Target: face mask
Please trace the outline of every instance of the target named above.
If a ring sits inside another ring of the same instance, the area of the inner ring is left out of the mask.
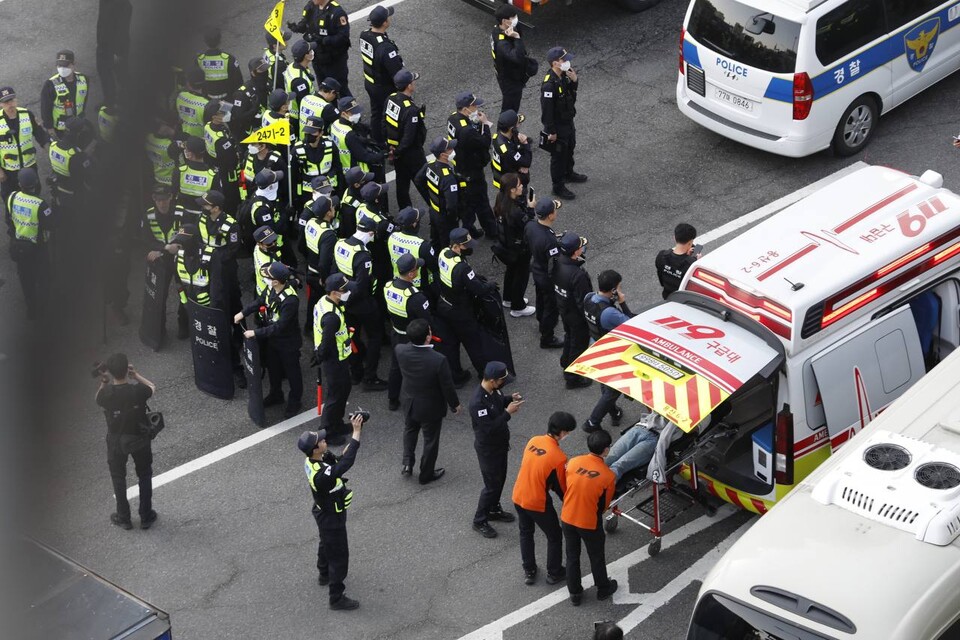
[[[461,256],[466,256],[464,257],[471,256],[473,253],[474,249],[470,247],[466,247],[461,250]]]
[[[476,123],[480,122],[480,115],[478,111],[476,111],[471,113],[468,117],[472,123]]]
[[[277,198],[279,184],[275,183],[264,189],[257,189],[257,195],[262,196],[268,200],[273,201]]]
[[[517,26],[519,22],[519,20],[518,16],[514,16],[511,20],[510,27],[515,29]]]
[[[570,61],[565,61],[561,62],[560,67],[560,68],[562,72],[570,71],[571,65]]]
[[[259,147],[255,145],[248,145],[248,153],[251,155],[257,155],[259,152]]]
[[[455,158],[456,152],[454,149],[453,151],[451,151],[448,157],[448,160],[452,161]]]
[[[273,286],[274,280],[271,279],[265,276],[263,278],[264,283],[266,287],[270,288]]]
[[[330,224],[331,229],[336,230],[340,229],[340,221],[338,218],[334,218],[329,224]]]
[[[349,299],[351,295],[352,292],[348,290],[349,291],[345,291],[341,294],[340,301],[342,303],[346,303]]]
[[[354,124],[358,123],[359,122],[361,118],[361,114],[351,114],[349,117],[350,122]]]
[[[70,67],[66,67],[58,66],[57,70],[60,77],[65,78],[69,77],[72,73],[72,69]]]
[[[231,121],[232,113],[233,112],[227,112],[223,115],[222,121],[225,125]]]
[[[355,236],[365,245],[369,243],[374,237],[374,232],[366,232],[358,231]]]

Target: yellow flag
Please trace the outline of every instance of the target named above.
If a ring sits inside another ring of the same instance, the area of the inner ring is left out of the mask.
[[[285,46],[286,44],[283,38],[283,30],[282,30],[284,6],[285,0],[282,0],[277,3],[264,25],[266,31],[278,41],[281,46]]]
[[[290,145],[290,127],[288,118],[284,118],[274,122],[267,126],[255,131],[245,139],[241,141],[241,144],[262,143],[280,145]]]

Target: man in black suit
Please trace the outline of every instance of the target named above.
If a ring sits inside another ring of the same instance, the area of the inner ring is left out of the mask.
[[[403,457],[401,475],[410,476],[415,459],[418,436],[422,429],[424,439],[419,478],[420,484],[426,484],[443,477],[444,468],[435,468],[443,416],[447,414],[448,406],[455,414],[460,412],[461,406],[455,389],[449,364],[445,356],[433,350],[433,336],[429,324],[422,318],[410,322],[406,329],[409,343],[396,345],[395,349],[402,376],[401,397],[405,419],[403,442]]]

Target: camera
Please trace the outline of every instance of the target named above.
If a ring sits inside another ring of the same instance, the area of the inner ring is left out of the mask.
[[[92,366],[90,373],[91,378],[98,378],[102,376],[107,374],[107,368],[105,364],[97,360]]]
[[[362,424],[369,420],[371,415],[368,411],[358,408],[357,410],[352,412],[348,414],[348,418],[351,422],[358,414],[362,420]]]

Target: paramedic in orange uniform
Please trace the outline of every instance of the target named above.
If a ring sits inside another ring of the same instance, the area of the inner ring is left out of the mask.
[[[547,539],[547,584],[555,584],[565,579],[566,575],[562,562],[562,530],[551,498],[548,492],[552,489],[562,500],[566,489],[566,470],[567,457],[560,447],[558,442],[576,429],[576,419],[568,412],[554,412],[549,419],[547,434],[533,437],[526,443],[512,498],[518,515],[522,564],[527,585],[534,584],[538,570],[535,555],[534,535],[535,527],[539,527]]]
[[[586,548],[596,586],[598,600],[604,600],[617,590],[617,581],[608,578],[605,560],[605,536],[601,516],[613,499],[616,477],[603,460],[609,451],[612,439],[608,432],[602,429],[589,434],[587,441],[589,454],[571,458],[567,465],[567,485],[561,514],[562,528],[566,546],[567,584],[573,606],[581,604],[583,592],[580,565],[581,541]]]

